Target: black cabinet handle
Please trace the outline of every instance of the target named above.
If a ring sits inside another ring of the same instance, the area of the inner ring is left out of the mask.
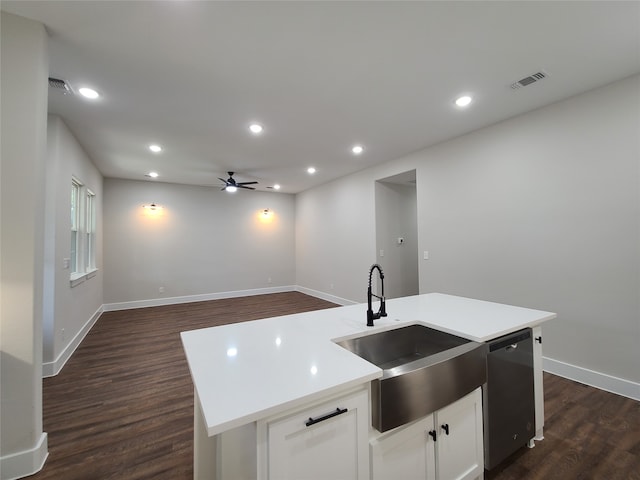
[[[336,410],[324,415],[315,418],[309,417],[308,421],[304,422],[307,427],[323,421],[336,416],[347,412],[349,410],[346,408],[342,409],[338,408],[336,408]]]
[[[436,430],[432,430],[427,433],[433,438],[434,442],[437,441],[437,434]]]
[[[536,337],[535,338],[536,342],[540,343],[541,345],[542,343],[542,337],[540,336]]]
[[[449,435],[449,426],[448,424],[444,424],[440,427],[445,431],[446,435]]]

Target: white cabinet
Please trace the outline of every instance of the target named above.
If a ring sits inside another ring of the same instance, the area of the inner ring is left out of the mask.
[[[263,440],[262,458],[259,462],[259,478],[276,480],[331,479],[369,480],[368,435],[370,418],[368,392],[365,388],[349,395],[343,396],[308,407],[289,415],[259,423],[258,428]]]
[[[532,327],[533,345],[533,358],[534,380],[535,423],[535,440],[543,440],[544,414],[544,402],[543,379],[542,352],[542,339],[541,326]]]
[[[429,415],[408,425],[396,428],[370,441],[372,476],[373,480],[396,479],[426,479],[428,470],[434,468],[435,462],[435,449],[429,445],[429,432],[434,430],[434,415]]]
[[[482,405],[481,389],[479,388],[468,395],[448,406],[422,419],[380,435],[370,441],[372,476],[373,480],[398,479],[460,480],[467,479],[482,478],[484,471],[483,454]]]
[[[435,425],[437,432],[437,439],[434,443],[436,454],[436,473],[435,478],[444,480],[455,479],[473,479],[483,474],[484,470],[483,435],[482,417],[483,419],[481,389],[479,388],[467,396],[435,413]]]

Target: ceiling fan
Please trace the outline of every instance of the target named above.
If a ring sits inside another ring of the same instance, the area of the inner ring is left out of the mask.
[[[218,177],[225,185],[221,190],[226,191],[231,193],[235,192],[239,188],[253,190],[256,188],[247,186],[248,185],[258,184],[258,181],[244,182],[237,182],[233,178],[234,172],[227,172],[230,177],[226,180],[222,178]]]

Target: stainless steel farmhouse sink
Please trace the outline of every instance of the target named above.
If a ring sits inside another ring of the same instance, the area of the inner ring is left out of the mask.
[[[486,382],[486,344],[479,343],[416,324],[337,342],[342,347],[383,369],[383,376],[371,383],[372,403],[372,424],[378,431],[383,432],[425,416],[457,400]]]

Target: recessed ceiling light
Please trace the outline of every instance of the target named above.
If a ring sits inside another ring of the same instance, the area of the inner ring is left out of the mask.
[[[354,145],[351,150],[353,154],[358,155],[359,155],[363,152],[364,148],[360,145]]]
[[[307,170],[308,173],[310,174],[314,174],[316,171],[317,170],[313,167],[309,167]]]
[[[469,105],[472,101],[472,97],[468,96],[467,94],[456,99],[455,102],[458,107],[465,107]]]
[[[263,128],[260,124],[254,123],[249,126],[250,131],[254,134],[259,134],[263,132]]]
[[[99,96],[98,92],[93,89],[87,87],[83,87],[78,90],[78,91],[81,95],[89,99],[95,99],[99,98]]]
[[[158,153],[162,151],[162,147],[156,144],[153,144],[148,147],[151,152]]]
[[[274,184],[273,187],[273,189],[278,190],[282,187],[278,184]]]
[[[160,175],[157,172],[153,171],[151,172],[149,172],[146,176],[153,178],[156,178]]]

